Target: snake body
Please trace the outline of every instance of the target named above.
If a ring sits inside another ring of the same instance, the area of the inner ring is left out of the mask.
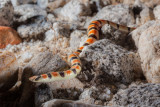
[[[70,79],[76,77],[80,72],[82,68],[81,62],[79,58],[79,55],[82,51],[84,47],[93,43],[99,39],[99,31],[102,26],[106,24],[107,24],[115,28],[116,29],[126,32],[130,32],[134,30],[135,28],[128,27],[123,25],[120,25],[110,21],[106,20],[94,20],[96,21],[92,21],[89,25],[87,31],[88,38],[84,44],[79,48],[78,49],[77,51],[73,53],[68,56],[68,62],[70,63],[71,67],[69,70],[57,72],[52,72],[48,73],[35,76],[30,77],[29,80],[33,82],[49,82],[53,81],[60,80]]]

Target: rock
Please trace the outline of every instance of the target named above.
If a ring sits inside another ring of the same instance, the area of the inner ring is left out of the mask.
[[[46,17],[47,15],[46,11],[42,9],[36,5],[29,4],[25,4],[23,5],[22,5],[14,7],[14,20],[18,22],[23,22],[28,21],[26,20],[36,16],[42,16]]]
[[[83,49],[82,53],[80,55],[83,65],[88,69],[93,68],[93,72],[96,71],[98,71],[103,78],[104,79],[108,79],[103,81],[108,81],[108,83],[112,81],[113,83],[118,82],[120,82],[126,84],[131,83],[135,78],[135,76],[141,77],[141,73],[140,60],[135,53],[127,51],[121,47],[114,44],[110,41],[105,39],[101,40],[100,40],[90,45]],[[87,65],[88,64],[90,65]]]
[[[151,20],[154,20],[154,16],[153,11],[152,11],[147,7],[145,7],[140,13],[140,23],[138,23],[138,25],[142,25]]]
[[[9,52],[2,52],[4,53],[0,53],[0,92],[6,91],[10,89],[17,81],[18,77],[18,65],[17,60],[14,54]]]
[[[56,17],[52,14],[49,13],[47,16],[47,20],[50,22],[54,22],[52,23],[56,22]]]
[[[11,0],[12,4],[14,7],[20,5],[27,4],[31,4],[36,3],[37,0]]]
[[[104,102],[109,101],[112,97],[113,96],[111,90],[105,87],[96,87],[92,86],[91,88],[87,89],[86,88],[80,96],[79,99],[80,102],[90,104],[95,104],[100,101],[102,101],[98,104],[100,105],[104,105],[101,103]]]
[[[45,103],[45,102],[50,100],[53,99],[53,95],[51,90],[49,86],[46,84],[43,84],[39,85],[37,88],[36,86],[35,95],[35,107],[39,107],[43,104],[41,103]]]
[[[128,26],[131,26],[132,24],[132,27],[135,21],[134,18],[132,14],[133,14],[132,11],[131,12],[128,5],[120,4],[118,5],[110,5],[103,8],[92,18],[86,22],[85,27],[87,28],[91,21],[101,19],[112,21],[116,23]]]
[[[103,106],[95,105],[82,103],[80,102],[69,100],[57,99],[53,99],[55,100],[48,101],[42,104],[44,105],[41,107],[105,107]]]
[[[11,26],[13,22],[13,14],[14,16],[13,8],[12,4],[10,0],[0,0],[0,17],[1,21],[0,22],[0,26]]]
[[[54,23],[52,28],[53,28],[53,30],[51,29],[46,32],[45,35],[45,41],[51,41],[52,39],[52,41],[60,37],[69,37],[70,35],[70,31],[69,27],[64,25],[60,23]]]
[[[33,73],[34,75],[39,74],[45,73],[58,70],[59,69],[63,69],[68,65],[57,55],[53,56],[53,55],[52,53],[47,51],[48,52],[44,52],[40,53],[33,58],[32,59],[28,64],[27,66],[32,68],[33,69]]]
[[[154,8],[155,5],[159,5],[160,3],[160,1],[158,0],[151,0],[153,1],[147,0],[148,1],[144,0],[123,0],[123,3],[128,5],[132,5],[138,2],[144,5],[145,5],[150,8]]]
[[[49,9],[47,10],[51,12],[54,11],[54,9],[61,7],[62,7],[71,0],[54,0],[53,2],[49,2],[47,8]]]
[[[37,0],[37,5],[43,9],[45,9],[46,8],[48,4],[48,0]]]
[[[61,59],[58,55],[53,56],[53,55],[52,53],[47,51],[48,52],[44,52],[40,53],[34,57],[32,59],[28,64],[27,67],[33,68],[32,69],[32,71],[34,75],[45,73],[60,70],[58,69],[63,69],[68,66],[65,62],[65,61]]]
[[[96,12],[96,13],[102,9],[104,7],[108,5],[114,4],[115,1],[113,0],[112,1],[108,0],[80,0],[82,1],[89,2],[89,4],[93,14]]]
[[[134,13],[134,18],[136,19],[136,23],[138,26],[142,25],[148,21],[153,20],[154,20],[154,17],[153,10],[148,7],[144,4],[138,0],[137,0],[132,7],[133,15]]]
[[[121,90],[113,97],[112,101],[109,102],[108,106],[114,106],[112,107],[117,106],[139,106],[141,107],[143,106],[150,107],[148,106],[153,107],[158,107],[160,104],[160,98],[159,93],[160,95],[160,88],[159,90],[160,84],[151,84],[147,83],[149,84],[140,85],[131,87],[127,89],[123,90]]]
[[[155,7],[153,11],[154,13],[155,19],[158,19],[159,21],[160,17],[159,13],[160,11],[160,5],[159,5]]]
[[[0,27],[0,49],[5,48],[8,44],[15,45],[21,43],[21,38],[19,38],[18,33],[13,29],[9,27],[1,26]]]
[[[44,18],[45,17],[37,17],[39,18],[35,18],[35,20],[30,24],[25,25],[21,25],[17,28],[17,32],[18,32],[21,38],[29,39],[36,38],[43,39],[44,37],[43,33],[51,28],[51,23],[46,21]]]
[[[159,48],[159,43],[160,35],[159,37],[160,27],[160,21],[158,20],[156,21],[150,21],[138,28],[132,33],[132,38],[133,38],[138,49],[139,57],[140,55],[142,69],[145,76],[148,82],[155,83],[160,83],[160,70],[159,65],[160,67]]]
[[[78,49],[81,45],[82,46],[88,37],[87,38],[86,32],[80,30],[76,30],[72,32],[70,38],[70,47],[74,50]],[[78,41],[77,42],[77,40],[78,40]]]
[[[60,9],[60,8],[55,10],[54,12],[61,20],[74,21],[78,21],[82,20],[82,16],[84,16],[89,15],[90,11],[90,8],[87,6],[86,6],[79,1],[71,0],[73,1],[68,2],[64,7]]]
[[[78,100],[81,93],[82,93],[82,89],[73,88],[69,88],[70,86],[69,87],[65,89],[61,89],[60,87],[60,89],[52,90],[53,94],[53,99],[60,99],[73,100]]]

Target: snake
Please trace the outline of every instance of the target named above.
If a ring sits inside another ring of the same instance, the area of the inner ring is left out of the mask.
[[[29,78],[30,81],[35,82],[50,82],[54,81],[63,80],[74,78],[80,73],[82,69],[82,65],[79,57],[80,54],[84,48],[84,47],[89,45],[92,44],[98,40],[99,40],[99,32],[103,25],[104,26],[106,24],[110,25],[112,27],[121,31],[127,32],[128,33],[134,30],[136,28],[132,27],[129,27],[115,23],[111,21],[105,20],[94,20],[93,22],[92,20],[88,27],[87,32],[88,37],[84,44],[77,49],[78,50],[72,53],[73,54],[68,55],[68,61],[70,65],[70,69],[68,70],[56,72],[51,72],[39,75],[36,75]]]

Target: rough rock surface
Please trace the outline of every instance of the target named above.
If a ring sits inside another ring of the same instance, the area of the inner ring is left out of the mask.
[[[123,0],[123,3],[126,4],[131,5],[137,3],[135,2],[140,2],[149,7],[152,8],[156,5],[159,5],[160,3],[160,1],[158,0],[151,0],[153,1],[147,0]]]
[[[128,107],[135,106],[139,106],[143,107],[141,106],[152,107],[159,107],[160,105],[160,88],[159,90],[160,84],[151,84],[147,83],[149,84],[140,85],[131,87],[125,90],[121,90],[114,96],[112,100],[108,105],[109,106],[130,106]]]
[[[54,11],[55,14],[57,14],[57,16],[63,20],[64,19],[65,20],[74,21],[78,21],[82,20],[82,17],[80,16],[84,16],[89,14],[90,13],[90,9],[79,1],[77,0],[72,0],[66,4],[63,8],[59,8]]]
[[[25,25],[20,25],[17,30],[17,31],[19,34],[21,38],[28,38],[29,39],[34,38],[38,38],[43,39],[44,37],[43,38],[43,33],[51,28],[51,23],[46,21],[44,17],[37,17],[39,18],[35,18],[33,22],[31,24]]]
[[[14,53],[7,52],[3,52],[1,53],[0,54],[0,93],[4,91],[6,91],[10,89],[16,82],[18,78],[18,65],[17,60],[14,54]]]
[[[79,101],[84,103],[91,104],[95,104],[102,105],[103,104],[102,101],[105,102],[109,101],[112,97],[113,96],[111,90],[106,87],[96,87],[92,86],[92,87],[88,89],[86,88],[80,96],[79,99]]]
[[[45,33],[45,41],[51,41],[57,39],[55,38],[64,37],[69,37],[70,35],[70,30],[66,25],[66,28],[63,24],[59,23],[54,23],[52,28],[53,28],[55,29],[51,29],[46,32]]]
[[[34,97],[35,101],[35,105],[36,107],[40,107],[42,104],[43,103],[45,102],[53,99],[53,95],[51,90],[47,84],[42,84],[38,86],[35,91],[35,99]]]
[[[105,39],[101,40],[100,40],[93,44],[85,48],[81,54],[81,58],[83,58],[83,63],[84,65],[85,61],[96,70],[100,70],[103,76],[107,75],[106,76],[106,80],[107,79],[109,83],[109,81],[113,81],[115,82],[117,81],[123,83],[131,83],[134,79],[134,75],[135,75],[133,71],[136,71],[135,67],[136,68],[140,68],[139,66],[140,62],[135,60],[137,56],[136,57],[135,53],[127,51],[121,47],[114,44],[110,41]],[[139,73],[140,74],[136,76],[140,76],[141,69],[137,69]]]
[[[17,5],[14,9],[14,13],[15,21],[19,22],[23,22],[30,18],[37,16],[47,16],[47,15],[46,11],[42,9],[36,5],[26,4],[18,6]]]
[[[19,36],[17,32],[13,29],[9,27],[1,26],[0,27],[0,49],[5,48],[8,44],[15,45],[21,43],[21,38],[19,38]]]
[[[75,101],[67,100],[59,99],[56,99],[48,101],[42,104],[44,105],[41,107],[102,107],[104,106],[95,105],[87,104]]]
[[[132,14],[132,10],[131,12],[128,5],[120,4],[118,5],[110,5],[103,8],[92,18],[88,21],[87,22],[85,25],[85,27],[88,27],[89,23],[94,20],[103,19],[107,20],[112,21],[119,24],[130,26],[132,25],[132,27],[135,22],[134,18]]]
[[[47,10],[51,12],[54,11],[54,9],[61,7],[63,7],[66,3],[70,1],[71,0],[56,0],[49,2],[47,8],[49,9]]]
[[[62,60],[58,55],[52,56],[54,55],[50,52],[44,52],[40,53],[36,56],[33,58],[32,59],[27,66],[27,67],[31,67],[33,69],[33,73],[34,75],[39,74],[45,73],[53,71],[57,71],[59,69],[65,69],[63,68],[67,67],[67,65],[64,60]]]
[[[153,11],[155,16],[155,18],[159,20],[160,19],[160,15],[158,14],[160,11],[160,5],[159,5],[155,7]]]
[[[12,21],[14,13],[13,11],[13,7],[12,4],[10,0],[0,0],[0,17],[1,21],[0,22],[0,26],[11,26],[13,22],[13,19]]]
[[[138,28],[132,33],[132,36],[134,40],[136,45],[138,48],[138,52],[140,56],[141,60],[142,63],[141,63],[143,71],[144,74],[148,82],[155,83],[160,83],[160,71],[159,67],[160,65],[159,60],[160,62],[159,55],[159,43],[160,33],[159,35],[160,29],[160,21],[158,20],[156,21],[150,21]]]

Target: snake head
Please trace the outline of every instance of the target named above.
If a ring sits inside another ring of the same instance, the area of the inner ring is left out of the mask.
[[[33,76],[28,79],[33,82],[38,82],[38,81],[40,78],[40,76]]]

